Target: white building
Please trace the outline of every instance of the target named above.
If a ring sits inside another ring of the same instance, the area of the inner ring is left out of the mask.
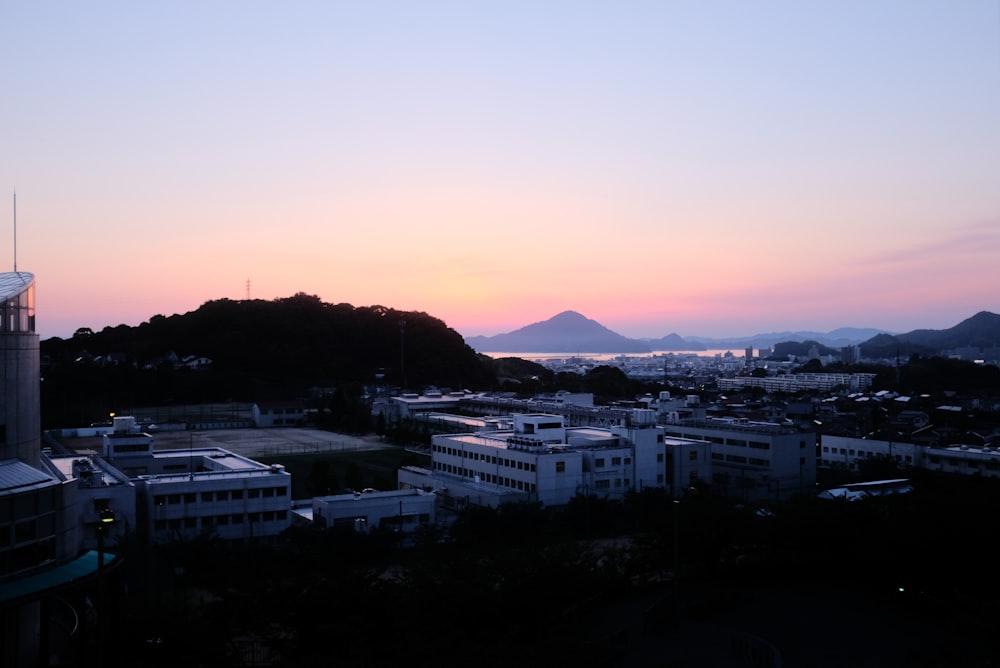
[[[874,380],[876,374],[868,373],[799,373],[764,377],[760,378],[749,376],[717,379],[718,388],[723,391],[730,391],[753,387],[761,388],[768,392],[830,391],[837,387],[843,387],[852,392],[868,390]]]
[[[820,465],[827,467],[838,467],[857,472],[862,461],[880,458],[890,458],[897,466],[908,467],[923,467],[925,447],[915,444],[882,440],[825,435],[820,437]]]
[[[254,426],[261,428],[275,427],[298,426],[303,424],[305,419],[305,405],[299,401],[273,401],[256,403],[252,407],[252,417]]]
[[[381,526],[386,526],[409,533],[425,524],[433,524],[435,520],[435,495],[419,489],[406,489],[391,491],[372,491],[317,497],[312,498],[312,521],[320,528],[348,526],[360,532],[371,531]]]
[[[136,490],[137,522],[149,526],[153,543],[164,543],[180,539],[187,540],[200,536],[212,536],[227,540],[264,538],[279,535],[291,525],[291,476],[279,465],[266,465],[219,448],[197,448],[199,449],[156,452],[142,463],[148,472],[135,478]]]
[[[672,481],[668,475],[666,451],[662,429],[656,426],[653,410],[633,410],[625,423],[606,427],[566,428],[563,416],[547,414],[517,414],[513,416],[513,429],[434,436],[432,440],[432,461],[430,470],[407,466],[399,471],[399,486],[434,490],[452,505],[472,504],[493,506],[512,501],[537,501],[547,505],[564,505],[577,494],[622,497],[629,491],[652,487],[668,487]],[[696,468],[685,467],[682,476],[687,481],[692,471],[707,472],[707,450],[705,445],[676,439],[672,445],[697,454],[684,462],[696,462]]]
[[[113,549],[137,530],[135,497],[135,486],[126,475],[97,456],[80,455],[76,456],[54,456],[49,460],[65,480],[75,480],[77,488],[76,501],[74,508],[78,550]]]
[[[664,426],[665,435],[681,438],[704,440],[710,443],[712,466],[712,489],[716,494],[750,501],[781,501],[797,494],[812,494],[816,481],[816,434],[781,424],[754,422],[743,419],[721,418],[711,418],[704,420],[688,420]]]

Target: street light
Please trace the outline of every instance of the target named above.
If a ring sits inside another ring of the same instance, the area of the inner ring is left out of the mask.
[[[116,518],[110,507],[104,507],[99,510],[96,528],[98,548],[97,590],[97,653],[98,665],[103,665],[105,639],[107,622],[105,605],[104,562],[104,534],[110,530]]]

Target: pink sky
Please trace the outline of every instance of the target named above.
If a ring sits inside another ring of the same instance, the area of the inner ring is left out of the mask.
[[[246,297],[269,299],[306,291],[330,302],[426,311],[466,335],[505,333],[571,308],[626,336],[737,336],[766,331],[874,327],[895,331],[949,327],[981,310],[1000,312],[1000,131],[1000,8],[995,3],[919,4],[900,2],[791,8],[785,3],[591,6],[568,3],[481,5],[387,3],[275,6],[177,3],[168,6],[23,4],[8,8],[0,25],[0,71],[8,102],[0,111],[0,186],[18,198],[17,268],[38,276],[39,331],[43,338],[194,310],[209,299]],[[13,265],[12,205],[0,209],[0,262]]]

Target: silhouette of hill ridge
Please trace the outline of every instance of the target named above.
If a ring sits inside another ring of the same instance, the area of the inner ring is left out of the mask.
[[[203,356],[211,360],[210,372],[232,379],[239,395],[239,383],[273,383],[374,382],[376,373],[384,374],[386,382],[397,384],[431,384],[456,387],[490,383],[492,376],[479,355],[465,344],[461,336],[438,319],[421,312],[405,312],[381,306],[355,307],[349,304],[328,304],[314,296],[300,293],[286,299],[240,301],[224,299],[207,302],[193,312],[166,317],[159,314],[137,326],[120,325],[92,333],[79,332],[69,339],[53,338],[41,341],[41,352],[48,370],[96,358],[103,364],[143,369],[165,367],[170,354]]]

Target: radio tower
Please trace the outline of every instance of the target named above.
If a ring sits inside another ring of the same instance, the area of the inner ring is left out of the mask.
[[[251,297],[251,292],[250,288],[251,286],[251,282],[249,278],[246,281],[246,301],[250,301]]]

